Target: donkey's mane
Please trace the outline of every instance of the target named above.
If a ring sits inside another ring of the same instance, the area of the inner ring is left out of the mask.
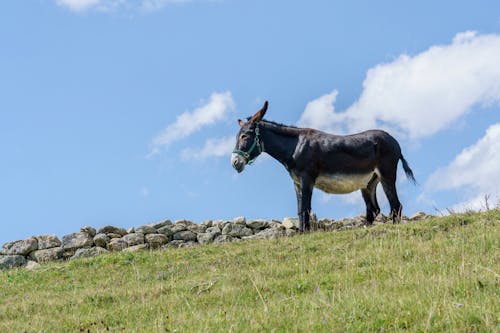
[[[299,127],[293,125],[289,125],[265,119],[263,119],[259,121],[262,122],[264,122],[273,125],[283,127],[294,128],[298,129]],[[252,117],[253,116],[251,116],[250,116],[246,118],[248,122]]]
[[[272,131],[278,134],[280,134],[288,136],[296,136],[301,130],[301,128],[291,125],[287,125],[280,123],[263,119],[259,122],[261,123]]]
[[[288,125],[281,123],[277,123],[279,122],[272,121],[265,119],[263,119],[262,122],[263,122],[277,126],[282,127],[284,127],[298,129],[298,127],[293,125]]]
[[[273,121],[265,119],[260,120],[260,122],[263,122],[272,125],[280,127],[290,128],[295,129],[301,129],[298,127],[293,125],[289,125]],[[253,116],[251,116],[250,116],[246,118],[248,122],[252,117]]]

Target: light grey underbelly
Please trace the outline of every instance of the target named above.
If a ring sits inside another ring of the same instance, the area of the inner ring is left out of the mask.
[[[366,188],[375,173],[376,172],[372,172],[365,174],[356,174],[352,175],[342,174],[323,174],[317,177],[315,184],[315,187],[325,192],[335,194],[343,194]]]

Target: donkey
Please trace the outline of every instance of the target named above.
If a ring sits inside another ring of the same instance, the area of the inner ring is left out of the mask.
[[[335,135],[313,129],[288,126],[263,119],[268,107],[266,100],[263,107],[245,122],[238,118],[240,129],[237,136],[235,148],[231,156],[232,167],[240,174],[247,164],[251,164],[262,152],[266,152],[284,166],[293,180],[297,199],[300,232],[310,231],[310,218],[312,193],[314,186],[327,193],[342,194],[360,190],[366,205],[366,222],[371,225],[380,211],[376,196],[376,187],[380,181],[390,204],[390,216],[394,224],[401,220],[402,206],[398,198],[396,187],[397,166],[400,159],[407,178],[415,184],[415,179],[413,173],[401,152],[401,148],[395,138],[381,130],[372,130],[350,135]]]

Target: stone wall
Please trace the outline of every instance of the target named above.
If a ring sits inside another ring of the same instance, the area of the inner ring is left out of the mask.
[[[243,217],[239,217],[229,221],[209,221],[199,224],[186,220],[180,220],[173,223],[169,220],[145,225],[127,230],[123,228],[112,226],[106,226],[97,230],[91,226],[82,227],[79,232],[64,235],[60,240],[56,235],[42,235],[30,237],[26,239],[5,243],[0,251],[0,270],[15,267],[22,267],[33,268],[43,263],[54,261],[61,261],[94,256],[115,251],[130,251],[186,247],[210,243],[219,243],[258,239],[268,239],[293,235],[297,232],[298,218],[285,218],[281,221],[260,219],[248,220]],[[364,224],[364,217],[360,216],[355,218],[338,220],[326,219],[317,220],[313,214],[311,226],[313,230],[329,231],[350,229],[359,227]],[[420,212],[409,218],[403,217],[403,223],[423,219],[430,217],[424,213]],[[374,223],[387,223],[387,218],[380,214]]]

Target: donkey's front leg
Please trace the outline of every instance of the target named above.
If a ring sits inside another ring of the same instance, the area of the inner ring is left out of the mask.
[[[313,187],[313,182],[303,179],[302,179],[299,185],[296,182],[295,188],[297,196],[298,209],[299,223],[299,232],[306,232],[310,230],[310,220],[311,202]]]

